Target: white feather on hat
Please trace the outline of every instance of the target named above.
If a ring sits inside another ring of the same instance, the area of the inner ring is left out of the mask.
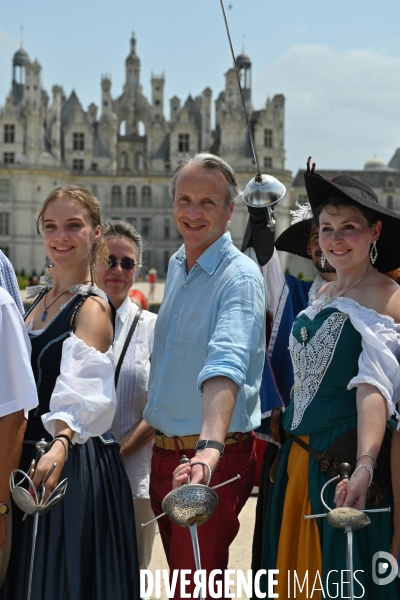
[[[295,204],[298,208],[298,210],[289,210],[292,217],[291,225],[313,218],[312,209],[307,199],[304,205],[302,205],[296,201]]]

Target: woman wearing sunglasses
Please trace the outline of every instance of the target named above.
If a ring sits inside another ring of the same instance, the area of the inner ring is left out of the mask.
[[[145,310],[141,310],[137,304],[131,301],[129,294],[140,266],[143,245],[141,237],[131,225],[123,221],[114,221],[106,223],[103,233],[110,253],[108,267],[98,263],[97,272],[97,284],[109,296],[117,311],[115,329],[115,357],[114,361],[117,396],[117,409],[111,431],[119,442],[126,469],[131,485],[134,505],[140,569],[147,569],[150,562],[155,532],[155,522],[143,529],[140,525],[154,518],[150,505],[149,492],[150,468],[154,429],[147,425],[142,417],[147,398],[151,354],[153,348],[154,330],[156,315]]]

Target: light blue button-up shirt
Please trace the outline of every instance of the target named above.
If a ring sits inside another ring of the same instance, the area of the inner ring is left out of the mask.
[[[265,352],[265,327],[266,305],[265,285],[258,266],[234,247],[229,233],[225,233],[206,249],[188,274],[187,269],[185,247],[181,247],[170,259],[163,302],[156,322],[148,398],[144,416],[147,423],[169,436],[199,435],[202,422],[202,385],[207,379],[217,376],[225,376],[234,381],[239,389],[229,431],[247,432],[259,426],[261,417],[259,395]]]

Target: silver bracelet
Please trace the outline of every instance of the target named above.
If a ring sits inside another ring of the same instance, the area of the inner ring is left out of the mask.
[[[55,437],[51,443],[50,446],[52,447],[55,442],[58,441],[64,446],[66,456],[65,461],[65,463],[68,459],[68,450],[67,445],[62,438],[56,437]]]
[[[365,464],[359,464],[361,465],[357,466],[352,475],[351,478],[362,468],[366,468],[368,471],[370,475],[370,480],[368,486],[369,488],[371,484],[373,479],[373,469],[371,465]]]
[[[373,461],[374,459],[375,464],[373,468],[374,469],[376,468],[377,464],[377,459],[375,457],[368,453],[364,453],[357,457],[357,463],[359,459],[364,456],[370,457]]]

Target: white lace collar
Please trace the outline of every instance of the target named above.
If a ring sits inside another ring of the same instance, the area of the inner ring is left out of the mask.
[[[322,286],[326,284],[328,282],[320,275],[319,271],[315,278],[309,291],[308,298],[308,305],[310,306],[316,299],[316,297],[318,293]]]
[[[353,299],[342,296],[333,298],[333,300],[327,304],[322,308],[337,307],[340,311],[342,307],[346,307],[353,308],[375,319],[375,320],[384,321],[392,327],[400,331],[400,324],[395,323],[394,319],[390,316],[379,313],[373,309],[365,307]],[[316,312],[320,311],[324,302],[328,296],[328,294],[322,294],[321,297],[316,300],[310,308]]]

